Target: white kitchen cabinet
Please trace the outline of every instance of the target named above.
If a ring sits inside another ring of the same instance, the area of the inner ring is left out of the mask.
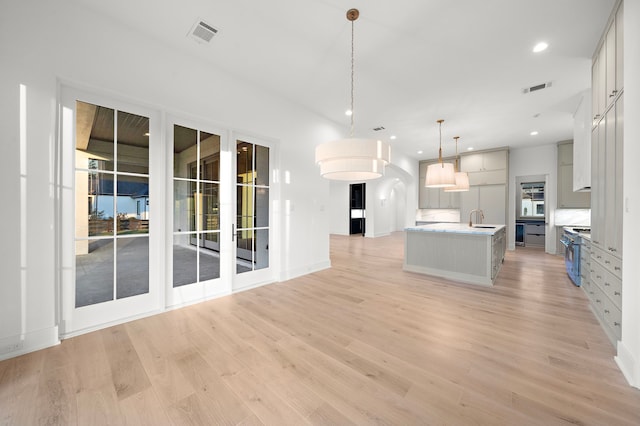
[[[468,192],[460,192],[460,198],[461,222],[468,222],[471,211],[475,209],[482,209],[484,216],[484,223],[497,224],[506,224],[506,185],[485,185],[483,186],[472,186]],[[475,224],[475,214],[473,218]]]
[[[616,22],[614,20],[607,31],[604,44],[604,48],[606,61],[605,79],[606,91],[606,96],[605,103],[607,107],[613,100],[617,92],[616,83]]]
[[[573,187],[573,171],[574,167],[573,162],[573,143],[569,142],[563,142],[558,144],[558,181],[557,202],[558,208],[590,208],[590,200],[591,196],[589,192],[574,192]]]
[[[508,150],[502,149],[503,150],[487,151],[461,155],[460,170],[468,173],[470,185],[474,186],[481,185],[486,185],[507,184],[508,156]]]
[[[606,134],[605,130],[606,117],[599,121],[593,131],[592,140],[592,175],[591,198],[591,203],[592,245],[600,247],[604,244],[604,222],[605,204],[604,200],[605,182],[605,140]]]
[[[612,220],[616,225],[614,230],[615,236],[612,253],[622,260],[623,252],[622,253],[623,244],[623,229],[622,225],[623,221],[624,200],[623,195],[623,147],[624,107],[624,93],[622,93],[615,104],[616,112],[616,129],[615,133],[616,143],[615,154],[616,158],[615,165],[615,203],[613,207],[614,212]]]
[[[622,3],[616,12],[614,21],[606,30],[604,42],[594,56],[593,62],[594,80],[597,84],[606,86],[606,100],[604,106],[599,102],[597,106],[602,109],[593,112],[594,119],[591,142],[592,146],[591,171],[591,242],[590,287],[589,291],[591,307],[613,344],[622,337],[622,285],[621,281],[623,260],[622,256],[623,176],[623,160],[624,92],[622,66],[623,62]],[[600,96],[601,88],[594,85],[591,96]],[[606,69],[604,79],[602,78],[603,50],[605,54]]]
[[[624,28],[623,11],[624,3],[621,3],[616,13],[615,24],[616,22],[616,68],[615,66],[616,74],[616,91],[621,92],[624,85],[624,57],[623,53],[624,49],[624,45],[623,28]]]
[[[591,108],[591,117],[592,125],[595,126],[600,117],[599,113],[600,109],[599,99],[600,91],[599,68],[600,64],[598,55],[595,55],[592,64],[591,85],[592,85]]]
[[[539,223],[527,223],[525,226],[525,247],[545,247],[545,243],[546,231],[545,233],[546,226],[544,222]]]

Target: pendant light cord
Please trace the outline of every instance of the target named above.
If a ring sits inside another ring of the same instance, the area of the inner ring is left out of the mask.
[[[444,164],[442,156],[442,146],[441,142],[442,138],[441,127],[442,123],[444,120],[440,119],[442,120],[438,120],[439,126],[439,162],[441,163],[441,167],[444,168]]]
[[[350,135],[353,139],[354,131],[354,63],[355,65],[354,56],[354,20],[351,20],[351,110],[350,123],[351,121]]]

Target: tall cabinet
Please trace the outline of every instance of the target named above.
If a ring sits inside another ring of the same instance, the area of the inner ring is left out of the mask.
[[[484,214],[484,223],[505,224],[506,219],[508,165],[508,149],[503,149],[492,150],[472,153],[461,155],[460,170],[468,173],[470,185],[470,191],[460,193],[460,213],[462,222],[468,221],[470,213],[473,209],[481,209]]]
[[[592,113],[593,120],[591,144],[592,175],[591,180],[591,239],[589,271],[585,271],[588,275],[591,284],[583,288],[590,299],[592,308],[612,343],[620,339],[622,330],[621,312],[622,292],[622,235],[623,183],[622,179],[623,161],[623,104],[624,94],[622,45],[623,41],[622,17],[623,5],[621,1],[615,10],[597,51],[594,55],[592,71]]]

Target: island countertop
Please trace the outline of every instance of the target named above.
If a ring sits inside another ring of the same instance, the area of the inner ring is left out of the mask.
[[[410,232],[437,232],[460,233],[468,234],[489,235],[493,235],[504,228],[505,228],[505,224],[478,224],[470,227],[467,223],[433,223],[435,224],[430,224],[408,227],[403,230]]]

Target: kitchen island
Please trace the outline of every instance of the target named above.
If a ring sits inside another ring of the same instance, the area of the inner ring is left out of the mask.
[[[462,223],[438,223],[405,228],[405,248],[403,270],[440,277],[462,282],[487,286],[492,286],[503,262],[506,246],[505,225],[481,224],[472,226]]]

